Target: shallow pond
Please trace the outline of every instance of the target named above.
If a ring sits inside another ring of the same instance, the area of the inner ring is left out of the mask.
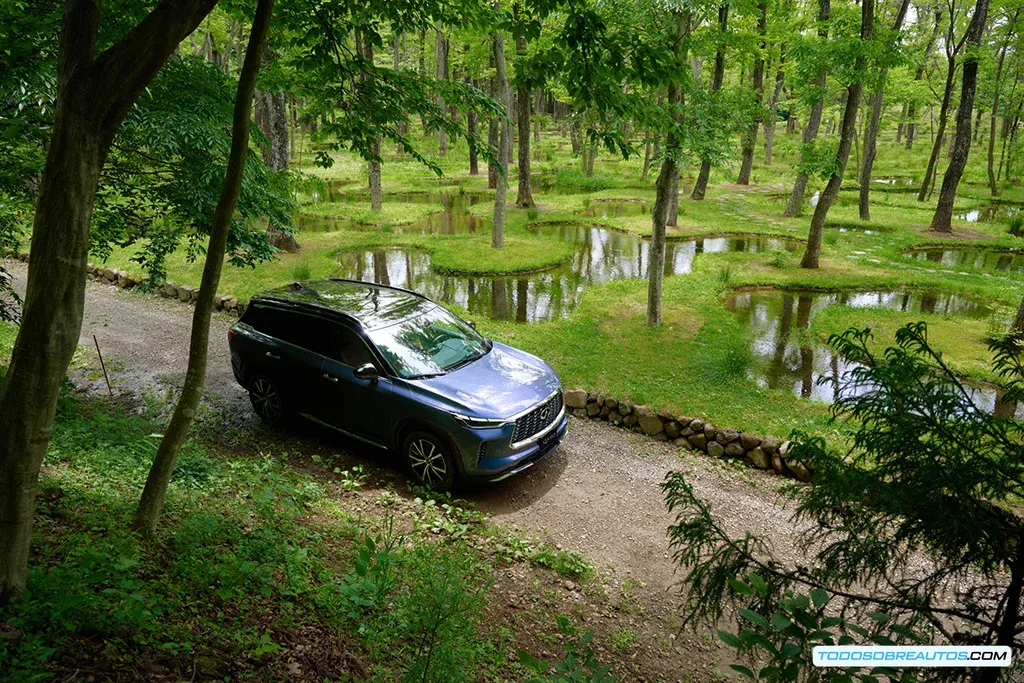
[[[822,342],[811,339],[806,332],[815,316],[829,306],[842,305],[857,308],[875,307],[901,311],[946,314],[972,319],[984,319],[994,311],[984,303],[946,292],[911,291],[907,292],[880,291],[824,293],[807,291],[757,290],[738,293],[727,300],[725,305],[751,333],[754,362],[749,377],[759,384],[775,390],[788,391],[800,397],[827,402],[833,402],[839,394],[841,380],[857,365],[838,356],[836,351]],[[1000,401],[995,386],[979,384],[973,387],[976,401],[986,409],[1024,416],[1024,408]],[[818,383],[822,377],[830,378],[827,382]]]
[[[591,217],[606,218],[630,216],[649,216],[652,208],[646,201],[614,200],[597,200],[592,202],[579,213]]]
[[[972,223],[977,222],[1008,222],[1016,216],[1020,214],[1023,207],[1019,205],[1010,203],[993,203],[991,205],[960,213],[955,216],[956,219]]]
[[[545,271],[499,277],[442,274],[432,269],[430,253],[407,249],[352,250],[339,253],[337,257],[340,265],[335,277],[371,281],[412,289],[440,302],[459,305],[476,315],[520,322],[534,322],[564,317],[573,311],[587,286],[617,279],[646,278],[650,260],[650,242],[637,236],[597,227],[562,224],[542,224],[531,231],[546,237],[570,242],[575,246],[569,263]],[[771,238],[732,235],[684,241],[669,241],[666,246],[665,273],[671,275],[690,272],[695,257],[700,253],[731,252],[754,252],[772,249],[795,249],[800,243]]]
[[[934,248],[916,250],[909,252],[911,257],[918,260],[926,260],[933,263],[953,268],[969,268],[983,270],[1014,272],[1024,271],[1024,253],[964,248]]]

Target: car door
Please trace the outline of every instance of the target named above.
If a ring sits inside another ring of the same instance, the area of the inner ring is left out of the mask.
[[[255,359],[259,366],[256,372],[267,375],[279,388],[293,411],[322,419],[324,407],[318,394],[322,383],[322,367],[325,354],[330,343],[331,330],[329,321],[308,314],[269,307],[265,307],[250,325],[261,335],[260,353]]]
[[[392,428],[391,400],[393,384],[384,371],[382,362],[372,351],[360,333],[351,327],[340,323],[331,323],[331,344],[322,367],[323,399],[326,415],[323,419],[339,429],[353,435],[384,445],[388,443]],[[378,377],[371,380],[356,378],[355,370],[366,364],[372,364],[377,369]]]

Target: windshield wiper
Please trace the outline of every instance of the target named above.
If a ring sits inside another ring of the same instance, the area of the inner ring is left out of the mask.
[[[413,375],[408,376],[407,379],[416,380],[433,378],[442,376],[448,373],[445,372],[439,372],[435,373],[429,373]]]

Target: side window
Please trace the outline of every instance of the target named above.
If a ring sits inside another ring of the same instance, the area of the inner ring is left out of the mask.
[[[372,353],[360,336],[354,330],[342,325],[334,324],[330,351],[326,355],[335,360],[353,367],[358,367],[367,363],[378,365]]]
[[[280,340],[321,355],[328,355],[331,344],[331,325],[328,321],[309,315],[265,307],[254,307],[247,311],[242,321],[262,333]]]

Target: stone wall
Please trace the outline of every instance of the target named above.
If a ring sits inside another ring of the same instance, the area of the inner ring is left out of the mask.
[[[603,420],[632,431],[637,431],[657,440],[669,442],[679,447],[701,452],[716,458],[742,459],[751,466],[808,481],[812,479],[813,472],[806,465],[787,456],[791,443],[771,436],[763,437],[733,429],[719,428],[709,421],[655,409],[645,405],[637,405],[605,395],[577,388],[564,390],[564,400],[567,410],[576,417]]]

